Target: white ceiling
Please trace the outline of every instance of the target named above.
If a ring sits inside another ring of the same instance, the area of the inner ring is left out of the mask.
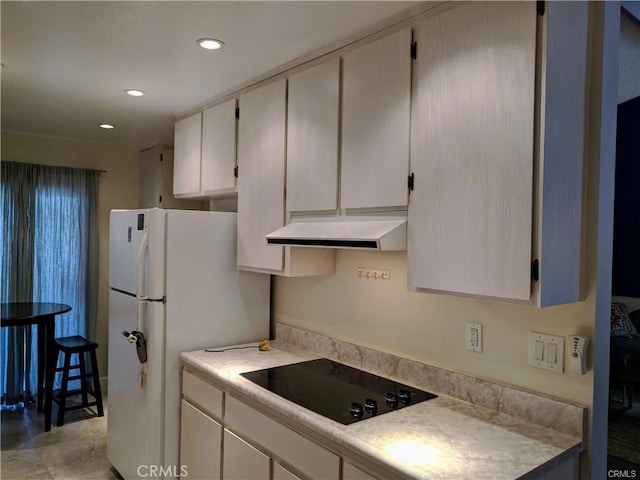
[[[390,1],[299,1],[271,2],[227,1],[219,2],[119,1],[107,2],[85,1],[4,1],[0,2],[1,32],[1,127],[5,130],[119,144],[142,148],[157,144],[172,144],[174,117],[200,107],[277,67],[365,30],[415,6],[418,2]],[[196,46],[196,40],[203,37],[219,38],[227,44],[221,51],[207,51]],[[123,94],[128,87],[146,91],[146,96],[136,98]],[[102,122],[112,123],[117,127],[109,132],[97,127]]]

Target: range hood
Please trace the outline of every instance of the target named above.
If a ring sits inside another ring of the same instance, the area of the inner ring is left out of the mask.
[[[265,236],[268,245],[277,245],[349,249],[357,249],[391,251],[406,251],[406,217],[369,217],[343,216],[341,217],[309,217],[302,220],[297,220]]]

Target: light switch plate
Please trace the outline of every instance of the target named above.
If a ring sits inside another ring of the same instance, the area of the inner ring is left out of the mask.
[[[538,368],[545,369],[559,373],[564,373],[564,337],[557,335],[552,335],[535,332],[529,332],[528,349],[528,365]]]

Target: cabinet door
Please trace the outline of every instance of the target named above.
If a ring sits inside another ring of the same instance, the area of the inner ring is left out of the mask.
[[[407,179],[409,162],[411,65],[410,49],[411,43],[411,29],[405,29],[348,53],[344,56],[343,73],[341,207],[348,208],[393,207],[407,205]]]
[[[300,478],[292,473],[288,470],[281,466],[280,464],[274,463],[274,471],[273,480],[300,480]]]
[[[342,480],[376,480],[376,478],[368,473],[353,465],[345,461],[343,463],[343,471]]]
[[[238,237],[237,260],[239,267],[276,271],[283,270],[283,247],[266,245],[265,235],[283,226],[284,221],[286,95],[286,80],[284,79],[239,96],[240,113],[238,139]]]
[[[236,184],[234,170],[236,163],[236,100],[232,99],[203,111],[202,130],[202,159],[201,188],[204,195],[234,191]]]
[[[288,212],[300,211],[335,210],[337,206],[339,110],[340,92],[340,59],[336,59],[330,61],[289,77],[288,98],[287,163],[287,201],[286,208]]]
[[[270,480],[270,458],[225,428],[224,433],[224,445],[223,480]]]
[[[536,43],[536,4],[529,2],[469,2],[421,22],[417,32],[417,56],[414,81],[412,129],[412,169],[415,174],[415,188],[411,195],[408,216],[408,287],[419,288],[529,301],[531,288],[532,201],[533,185],[534,84]]]
[[[175,125],[174,152],[174,170],[173,189],[174,195],[189,194],[196,194],[200,193],[201,156],[202,112],[178,121]]]
[[[221,464],[222,426],[186,401],[182,400],[181,415],[180,452],[181,476],[205,480],[214,479],[220,479]]]
[[[162,207],[162,202],[161,198],[163,185],[163,168],[161,160],[161,147],[157,146],[140,151],[139,157],[140,195],[139,208],[145,208]]]

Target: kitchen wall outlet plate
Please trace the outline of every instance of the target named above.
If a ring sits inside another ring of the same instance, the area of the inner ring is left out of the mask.
[[[535,332],[529,332],[528,347],[528,365],[538,368],[545,369],[559,373],[564,373],[564,344],[565,340],[563,336],[546,334]]]
[[[390,270],[382,269],[375,269],[363,267],[359,267],[356,272],[358,278],[373,279],[390,280]]]
[[[466,327],[466,346],[467,350],[480,353],[482,352],[482,324],[478,323],[471,322],[467,322]]]

